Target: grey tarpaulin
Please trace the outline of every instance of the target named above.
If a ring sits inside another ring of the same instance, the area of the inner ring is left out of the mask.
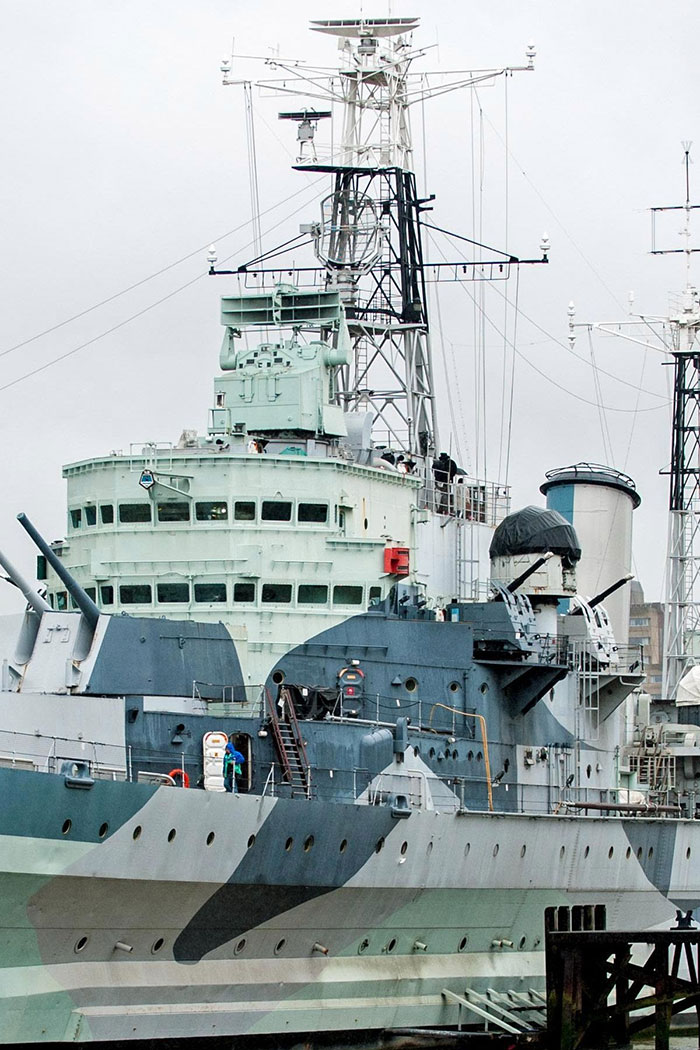
[[[550,551],[561,556],[570,564],[577,562],[581,556],[581,548],[574,528],[558,511],[533,506],[528,506],[505,518],[495,531],[490,547],[490,558],[526,553],[542,553]]]

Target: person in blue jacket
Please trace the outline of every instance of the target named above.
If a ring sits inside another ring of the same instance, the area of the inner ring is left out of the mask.
[[[237,788],[236,777],[241,775],[242,771],[242,765],[245,761],[244,757],[235,747],[232,742],[229,741],[226,746],[223,761],[223,767],[224,785],[227,792],[237,792]]]

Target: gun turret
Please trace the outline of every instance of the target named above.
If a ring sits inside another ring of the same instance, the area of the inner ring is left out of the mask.
[[[508,584],[505,589],[512,594],[533,574],[537,571],[550,559],[555,555],[550,551],[544,554],[515,579]],[[503,600],[503,594],[499,591],[493,598],[494,601],[498,601]]]
[[[627,574],[605,589],[587,602],[588,608],[593,608],[602,602],[606,598],[634,578],[634,574]],[[570,615],[582,615],[582,609],[579,607],[572,610]]]
[[[51,606],[36,591],[21,574],[4,554],[0,550],[0,565],[5,571],[11,583],[19,589],[34,612],[40,616],[45,612],[51,611]]]
[[[24,513],[19,513],[17,518],[63,583],[69,593],[75,601],[87,624],[94,632],[100,615],[99,609],[73,577],[53,551],[49,545],[38,532]]]

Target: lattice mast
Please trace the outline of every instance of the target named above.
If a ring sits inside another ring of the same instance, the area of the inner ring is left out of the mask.
[[[652,208],[652,254],[684,253],[686,263],[686,285],[678,303],[678,310],[669,318],[670,340],[669,348],[674,360],[674,388],[669,500],[670,517],[662,695],[666,699],[675,699],[679,682],[700,654],[697,650],[700,639],[700,542],[698,536],[700,524],[700,295],[691,281],[691,255],[698,250],[691,247],[691,213],[699,206],[690,204],[689,171],[690,143],[684,143],[685,176],[685,203],[679,206]],[[685,220],[681,235],[685,241],[683,248],[661,249],[656,248],[655,223],[657,213],[682,210]]]
[[[303,225],[300,232],[311,238],[325,287],[339,290],[344,305],[352,344],[350,364],[339,367],[336,386],[338,402],[346,409],[372,412],[374,438],[428,465],[438,443],[420,215],[430,203],[418,196],[413,165],[409,107],[436,94],[457,90],[520,70],[533,70],[535,51],[531,44],[527,51],[528,65],[476,71],[452,70],[430,83],[430,75],[411,72],[412,62],[424,53],[413,49],[411,36],[419,21],[414,18],[315,20],[313,30],[337,38],[341,55],[340,70],[329,74],[328,70],[277,58],[265,60],[267,66],[283,75],[257,81],[260,91],[296,95],[330,104],[329,110],[307,108],[280,114],[280,118],[297,122],[299,147],[296,170],[329,173],[332,190],[321,203],[321,220]],[[479,266],[482,280],[496,268],[502,280],[514,264],[548,261],[545,238],[542,259],[522,260],[493,248],[493,259],[432,265],[432,280],[455,280]],[[334,115],[342,109],[342,136],[325,156],[319,156],[314,138],[319,122]],[[259,276],[272,273],[264,264],[280,252],[260,256],[239,269]],[[231,62],[222,64],[225,85],[239,82],[230,77]]]
[[[344,299],[353,349],[352,362],[340,371],[338,383],[339,398],[347,409],[366,409],[375,415],[374,432],[390,445],[418,458],[433,455],[437,440],[437,431],[419,214],[423,204],[416,191],[410,126],[408,74],[413,56],[409,38],[418,20],[399,18],[380,20],[315,21],[313,29],[339,38],[342,59],[338,83],[343,105],[343,128],[340,148],[330,164],[308,166],[332,173],[334,190],[322,203],[322,222],[314,229],[316,254],[327,270],[326,285],[339,288]]]

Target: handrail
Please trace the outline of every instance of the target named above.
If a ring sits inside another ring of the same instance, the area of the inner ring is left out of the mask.
[[[440,708],[467,718],[473,718],[479,721],[483,747],[489,811],[493,813],[493,798],[487,736],[486,731],[486,724],[484,716],[479,714],[467,712],[439,702],[432,705],[428,723],[430,728],[435,708]]]
[[[283,764],[285,773],[290,783],[292,782],[292,772],[285,746],[281,734],[279,724],[279,720],[276,709],[269,690],[265,687],[265,693],[267,705],[276,745]]]

